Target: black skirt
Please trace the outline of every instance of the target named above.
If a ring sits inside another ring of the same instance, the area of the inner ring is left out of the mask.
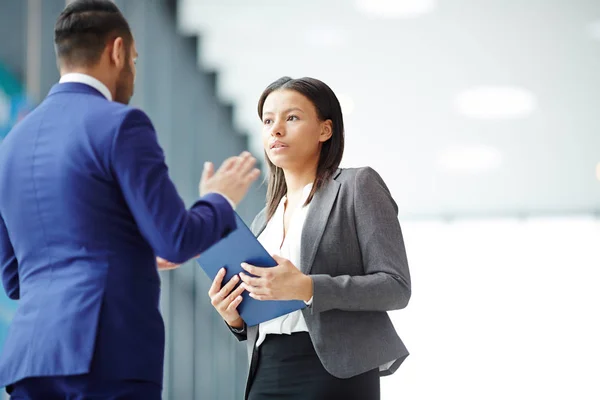
[[[248,396],[248,400],[334,400],[338,399],[349,400],[380,400],[380,388],[379,373],[377,369],[346,379],[336,378],[325,370],[316,353],[309,335],[305,332],[301,332],[290,335],[268,335],[259,348],[255,350],[251,365]]]

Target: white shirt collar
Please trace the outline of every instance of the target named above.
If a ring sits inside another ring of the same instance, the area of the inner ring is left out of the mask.
[[[92,87],[100,92],[105,97],[110,101],[112,101],[112,96],[110,91],[107,86],[94,77],[85,74],[79,73],[67,73],[61,77],[59,83],[73,82],[85,84]]]
[[[309,196],[313,186],[313,183],[308,183],[303,189],[302,196],[300,204],[304,205]],[[280,205],[284,203],[287,199],[287,195],[284,195],[280,202]]]

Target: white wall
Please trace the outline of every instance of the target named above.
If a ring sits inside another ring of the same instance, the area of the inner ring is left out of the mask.
[[[407,309],[391,313],[396,328],[412,353],[394,376],[382,379],[382,396],[383,400],[402,399],[411,400],[458,399],[462,400],[527,399],[600,399],[600,353],[600,289],[600,220],[591,218],[558,218],[550,219],[465,221],[453,223],[434,222],[404,223],[403,227],[413,281],[413,297]]]

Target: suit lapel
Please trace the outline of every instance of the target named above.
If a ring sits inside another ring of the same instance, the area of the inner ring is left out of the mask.
[[[313,263],[332,208],[338,194],[341,184],[335,180],[341,171],[339,169],[330,181],[322,188],[316,192],[312,200],[305,222],[302,233],[301,242],[302,249],[301,254],[301,262],[300,269],[305,274],[309,274],[312,268]]]

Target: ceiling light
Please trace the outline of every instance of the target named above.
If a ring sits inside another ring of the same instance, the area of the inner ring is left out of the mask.
[[[408,18],[415,17],[432,12],[436,6],[436,0],[355,0],[356,8],[365,14],[379,18]]]
[[[319,28],[314,28],[307,31],[306,36],[306,40],[309,45],[316,47],[325,47],[329,48],[334,47],[341,47],[347,43],[347,33],[342,31],[342,30],[330,27],[321,27]]]
[[[479,86],[459,93],[455,100],[455,106],[458,112],[472,118],[488,119],[517,118],[525,116],[531,113],[536,108],[536,100],[534,95],[529,91],[525,89],[517,87],[485,86]]]
[[[475,146],[458,146],[447,149],[441,153],[438,159],[438,166],[447,171],[463,173],[466,172],[483,172],[498,168],[501,164],[503,158],[497,149],[487,146],[477,145]]]

